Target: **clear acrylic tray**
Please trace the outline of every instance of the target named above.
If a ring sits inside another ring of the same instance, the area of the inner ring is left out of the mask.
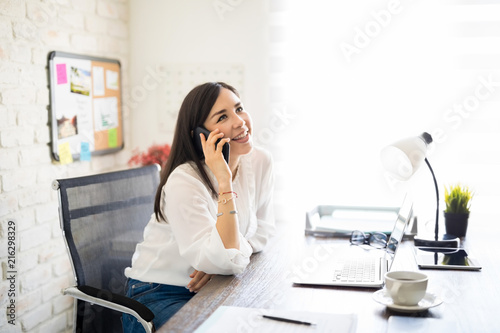
[[[308,235],[322,235],[349,236],[353,230],[360,230],[366,232],[372,232],[376,231],[390,234],[394,226],[399,211],[399,207],[368,207],[348,206],[320,205],[306,213],[306,218],[305,233]]]

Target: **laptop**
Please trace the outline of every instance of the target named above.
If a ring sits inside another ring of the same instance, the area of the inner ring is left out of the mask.
[[[377,288],[381,288],[384,284],[384,276],[386,272],[390,270],[400,244],[403,238],[406,227],[413,214],[413,203],[406,196],[399,210],[398,214],[388,241],[387,247],[383,249],[367,248],[370,246],[360,246],[350,245],[347,249],[343,250],[338,247],[323,245],[313,246],[311,251],[308,256],[302,259],[302,265],[297,266],[304,268],[301,272],[297,272],[293,278],[294,285],[312,285],[331,286]],[[353,273],[355,276],[346,276],[346,273]]]

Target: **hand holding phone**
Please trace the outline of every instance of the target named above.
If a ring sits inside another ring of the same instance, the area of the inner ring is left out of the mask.
[[[203,127],[197,127],[194,131],[193,135],[193,139],[195,148],[198,153],[200,158],[204,158],[203,148],[201,142],[200,133],[203,133],[205,137],[207,140],[210,133],[210,131],[209,131]],[[228,143],[223,144],[222,152],[223,156],[227,164],[228,162],[229,164],[229,153],[230,147]],[[221,139],[218,139],[215,144],[217,146]]]

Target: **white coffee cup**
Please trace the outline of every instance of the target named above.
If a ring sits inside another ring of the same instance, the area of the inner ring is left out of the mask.
[[[425,296],[428,282],[428,275],[419,272],[409,271],[393,271],[385,274],[385,288],[393,300],[394,304],[398,305],[409,306],[417,305],[420,300]]]

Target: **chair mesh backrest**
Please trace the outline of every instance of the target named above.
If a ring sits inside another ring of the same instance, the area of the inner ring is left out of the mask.
[[[157,164],[140,168],[76,178],[58,180],[61,223],[76,277],[77,285],[87,285],[109,291],[124,296],[126,280],[124,269],[129,266],[136,246],[143,238],[143,231],[154,210],[154,200],[159,181],[159,172]],[[78,300],[76,313],[75,332],[121,332],[120,313]]]
[[[142,240],[143,231],[153,211],[155,194],[159,181],[159,172],[156,165],[140,168],[76,178],[59,180],[60,204],[62,219],[62,226],[72,259],[78,285],[87,285],[108,290],[123,295],[125,278],[123,272],[124,268],[130,265],[131,260],[136,244]]]

